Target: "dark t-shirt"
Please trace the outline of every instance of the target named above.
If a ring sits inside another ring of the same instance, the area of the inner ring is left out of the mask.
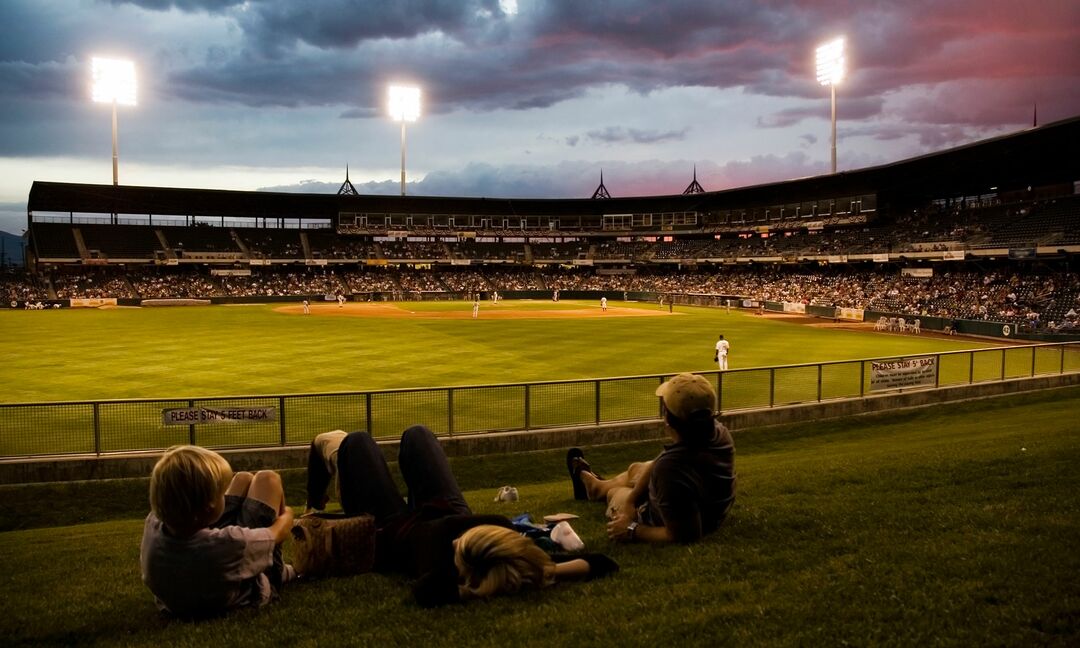
[[[644,523],[655,526],[666,526],[678,542],[691,542],[715,530],[724,519],[734,500],[736,480],[734,468],[734,442],[728,429],[717,421],[713,437],[703,444],[689,445],[682,441],[667,446],[654,462],[650,479],[648,503],[643,507],[641,516]]]

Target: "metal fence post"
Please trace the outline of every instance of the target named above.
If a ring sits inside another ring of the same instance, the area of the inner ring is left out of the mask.
[[[974,366],[974,354],[976,353],[972,350],[969,354],[969,384],[973,384]]]
[[[453,420],[453,396],[454,392],[453,388],[447,388],[447,413],[448,419],[447,423],[448,427],[448,435],[452,436],[454,431]]]
[[[935,355],[935,388],[940,388],[940,383],[941,353]]]
[[[1064,374],[1065,346],[1063,343],[1060,347],[1060,363],[1059,374]]]
[[[287,442],[286,425],[285,400],[285,396],[279,396],[279,419],[280,441],[280,446],[285,446]]]
[[[94,401],[93,406],[93,426],[94,448],[95,454],[100,455],[101,451],[100,424],[100,413],[99,409],[100,403]]]
[[[724,372],[720,370],[717,374],[717,394],[718,400],[717,407],[718,413],[723,411],[722,403],[723,405],[723,378]]]
[[[374,423],[372,416],[372,394],[369,392],[365,394],[365,416],[369,435],[375,436]]]
[[[189,445],[196,445],[196,428],[194,423],[189,425]],[[188,408],[194,408],[194,400],[188,400]]]
[[[822,382],[823,366],[820,362],[817,367],[818,370],[817,375],[817,401],[821,403],[822,397]]]
[[[1036,350],[1037,348],[1033,346],[1031,349],[1032,354],[1031,365],[1031,376],[1034,377],[1036,369]]]
[[[865,397],[865,360],[860,360],[860,397]]]
[[[530,385],[526,384],[525,386],[524,401],[524,429],[529,431],[530,427]]]
[[[595,424],[598,426],[601,420],[601,384],[600,380],[595,380],[594,383],[595,411]]]
[[[769,399],[769,406],[772,407],[774,406],[775,392],[775,368],[770,368],[770,376]]]
[[[1003,346],[1001,356],[1001,365],[1000,380],[1003,381],[1005,380],[1006,368],[1006,350]]]

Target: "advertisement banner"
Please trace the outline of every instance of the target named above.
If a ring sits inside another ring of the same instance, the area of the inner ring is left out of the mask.
[[[451,259],[451,266],[464,266],[471,265],[471,259]]]
[[[943,254],[943,259],[947,261],[963,261],[965,258],[965,252],[962,250],[957,250],[955,251],[945,251]]]
[[[250,268],[240,269],[231,269],[211,268],[209,273],[213,276],[251,276],[251,272]]]
[[[837,309],[837,320],[854,321],[860,322],[864,320],[864,313],[863,309],[841,307]]]
[[[879,361],[871,361],[871,372],[870,391],[885,391],[899,389],[935,386],[938,368],[936,355],[899,360]]]
[[[103,306],[117,306],[117,298],[73,298],[69,300],[71,308],[97,308]]]
[[[888,253],[873,253],[872,258],[873,262],[878,263],[884,263],[889,261],[889,257]]]
[[[194,407],[190,408],[171,408],[162,410],[162,425],[224,424],[247,423],[265,423],[277,421],[277,407],[233,407],[216,409],[205,407]]]
[[[1013,248],[1009,249],[1008,255],[1010,259],[1031,259],[1037,257],[1037,251],[1035,247],[1029,247],[1027,248]]]
[[[305,265],[310,266],[325,266],[329,263],[327,259],[309,259],[305,261]]]
[[[827,257],[828,263],[832,264],[847,263],[848,261],[848,255],[830,255]]]
[[[920,278],[928,278],[933,277],[933,268],[904,268],[900,271],[902,276],[906,276]]]
[[[797,303],[783,302],[783,312],[790,313],[805,314],[806,310],[806,305],[801,303]]]

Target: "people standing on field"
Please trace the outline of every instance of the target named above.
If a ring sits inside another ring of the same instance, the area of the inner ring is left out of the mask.
[[[715,346],[715,352],[714,359],[718,364],[719,369],[723,371],[728,369],[728,354],[730,347],[730,343],[723,338],[725,337],[721,334]]]

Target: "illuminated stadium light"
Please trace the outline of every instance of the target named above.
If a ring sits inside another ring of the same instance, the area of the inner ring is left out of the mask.
[[[819,46],[816,51],[816,61],[817,79],[820,84],[829,86],[831,93],[831,121],[832,125],[831,170],[835,174],[837,170],[836,135],[836,85],[843,79],[845,72],[845,65],[844,38],[840,37]]]
[[[136,91],[135,70],[133,62],[129,61],[93,57],[92,62],[92,101],[99,103],[110,103],[112,107],[112,158],[113,184],[118,185],[117,105],[136,106]]]
[[[419,87],[391,85],[389,89],[389,111],[391,118],[401,123],[401,195],[406,195],[406,174],[405,170],[406,150],[406,122],[416,122],[420,114],[420,100],[421,92]]]
[[[834,85],[840,82],[843,78],[845,71],[844,44],[844,38],[840,37],[820,46],[816,49],[817,80],[822,85]]]

